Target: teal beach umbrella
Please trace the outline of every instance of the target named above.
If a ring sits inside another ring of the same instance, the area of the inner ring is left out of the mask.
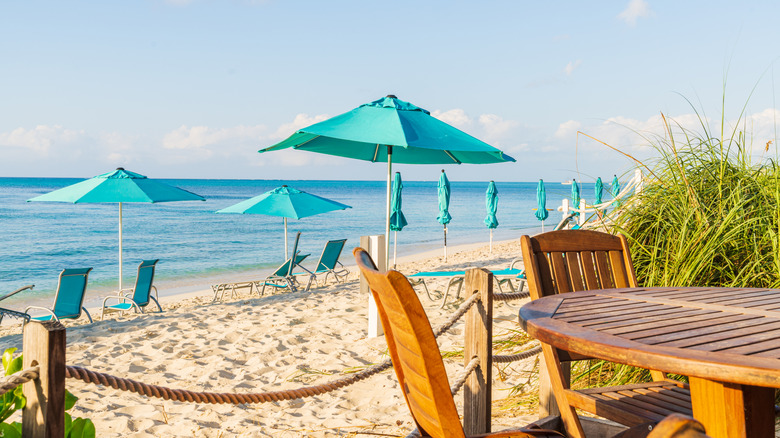
[[[28,200],[35,202],[42,201],[80,203],[119,203],[119,289],[122,290],[122,204],[128,202],[151,203],[182,201],[206,201],[203,197],[188,191],[150,179],[143,175],[128,171],[120,167],[114,171],[106,173]]]
[[[603,183],[601,177],[598,177],[595,183],[595,190],[594,205],[597,205],[602,203],[603,193]]]
[[[618,199],[618,198],[620,191],[620,184],[617,176],[615,174],[613,177],[612,183],[611,181],[610,191],[614,199]],[[620,201],[619,200],[614,202],[614,206],[616,207],[620,205]]]
[[[396,172],[392,186],[391,205],[390,230],[394,231],[394,244],[393,265],[396,266],[397,244],[397,232],[402,230],[407,225],[407,221],[401,209],[402,207],[402,194],[401,192],[403,187],[400,172]]]
[[[261,153],[289,148],[297,149],[367,161],[387,163],[387,200],[385,236],[388,242],[390,228],[392,163],[423,164],[484,164],[516,161],[501,151],[430,115],[429,111],[399,99],[392,95],[360,106],[348,112],[299,130],[283,141],[259,151]]]
[[[580,200],[580,191],[578,183],[577,183],[576,179],[573,179],[572,183],[571,196],[572,200],[573,208],[577,209],[579,208]],[[579,213],[575,213],[575,215],[579,215]]]
[[[444,226],[444,260],[447,261],[447,225],[451,220],[452,218],[448,211],[450,199],[450,184],[448,179],[444,170],[442,170],[438,183],[437,189],[438,197],[439,214],[437,218],[437,221]]]
[[[540,179],[537,188],[537,209],[535,213],[536,218],[542,222],[542,231],[544,231],[544,221],[548,218],[549,214],[546,208],[546,192],[544,183],[542,179]]]
[[[337,210],[343,210],[352,207],[284,185],[255,197],[251,198],[217,211],[219,213],[258,214],[284,217],[285,245],[285,260],[289,259],[287,240],[287,218],[297,219]]]
[[[490,251],[492,254],[493,229],[497,228],[499,224],[496,216],[498,203],[498,191],[494,182],[495,181],[490,181],[486,194],[486,205],[487,215],[483,221],[490,230]]]

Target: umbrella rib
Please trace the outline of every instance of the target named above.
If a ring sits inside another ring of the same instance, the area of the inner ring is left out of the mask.
[[[372,160],[372,162],[376,162],[377,160],[378,155],[380,146],[381,145],[377,144],[375,150]]]
[[[444,152],[457,164],[462,164],[462,162],[455,157],[448,151],[445,150]]]
[[[320,137],[320,135],[316,135],[316,136],[298,145],[294,146],[293,145],[293,149],[297,149],[310,142]],[[274,150],[272,149],[272,147],[267,150],[268,151]]]

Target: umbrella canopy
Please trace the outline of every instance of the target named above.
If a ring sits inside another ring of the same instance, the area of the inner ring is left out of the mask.
[[[401,209],[402,207],[402,190],[403,186],[400,172],[396,172],[392,186],[391,206],[390,227],[391,231],[400,231],[407,225],[407,221]]]
[[[538,220],[542,221],[546,220],[549,214],[546,208],[546,192],[544,183],[542,179],[540,179],[537,188],[537,211],[534,213]]]
[[[387,202],[385,236],[388,242],[390,226],[392,163],[425,164],[459,164],[464,163],[483,164],[516,161],[497,149],[431,116],[428,111],[390,95],[384,98],[365,104],[351,111],[299,130],[283,141],[267,148],[261,149],[261,153],[288,148],[292,148],[368,161],[387,163]]]
[[[150,179],[143,175],[128,171],[120,167],[115,170],[39,196],[28,200],[33,202],[42,201],[80,203],[119,203],[119,288],[122,289],[122,203],[131,202],[151,203],[195,200],[206,201],[203,197],[194,193]]]
[[[602,203],[603,191],[603,183],[601,177],[598,177],[595,183],[595,192],[594,205],[597,205]]]
[[[217,211],[219,213],[258,214],[283,217],[285,232],[285,260],[289,259],[287,248],[287,218],[297,219],[337,210],[342,210],[352,207],[347,205],[283,185],[256,197],[251,198]]]
[[[494,182],[495,181],[490,181],[488,188],[486,192],[486,205],[487,215],[484,220],[484,222],[488,228],[493,229],[497,228],[499,224],[496,215],[497,211],[498,199],[498,191]]]
[[[610,189],[611,195],[612,193],[613,198],[617,199],[619,195],[620,191],[620,184],[617,176],[615,174],[611,183]],[[615,204],[616,207],[620,205],[620,201],[616,201]]]
[[[573,208],[577,209],[579,208],[580,200],[580,191],[579,186],[576,180],[573,180],[572,183],[571,194],[572,202],[572,206]],[[579,213],[575,213],[575,215],[579,215]]]

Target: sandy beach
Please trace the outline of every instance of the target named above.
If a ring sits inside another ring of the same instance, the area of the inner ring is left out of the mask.
[[[347,283],[331,284],[304,292],[257,296],[243,290],[241,297],[211,304],[212,294],[207,284],[200,292],[163,298],[164,313],[115,315],[89,325],[85,319],[67,322],[67,363],[152,384],[197,391],[245,393],[282,390],[320,384],[387,359],[384,338],[367,338],[367,296],[360,293],[356,270],[352,265]],[[216,405],[165,401],[68,379],[67,388],[80,399],[71,413],[94,420],[99,437],[245,437],[352,436],[365,433],[404,436],[414,427],[392,369],[352,385],[320,396],[275,403],[244,405]],[[444,265],[441,249],[400,259],[397,270],[409,274],[422,270],[463,269],[468,267],[505,268],[520,254],[518,241],[495,242],[492,255],[484,244],[451,248],[448,263]],[[529,381],[527,370],[534,369],[534,358],[504,366],[500,374],[494,371],[494,401],[508,396],[508,388]],[[517,303],[495,303],[495,336],[517,328]],[[419,295],[434,328],[447,320],[459,302],[441,309],[419,289]],[[463,350],[463,322],[438,339],[442,352]],[[506,414],[494,408],[494,430],[526,424],[534,419],[531,415]],[[1,327],[0,346],[21,348],[20,325]],[[462,367],[462,358],[445,359],[451,380]],[[445,280],[439,280],[432,289],[444,290]],[[343,254],[344,262],[352,261],[351,254]],[[455,398],[461,410],[462,395]]]

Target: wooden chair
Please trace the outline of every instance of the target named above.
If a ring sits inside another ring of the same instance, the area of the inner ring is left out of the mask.
[[[652,425],[647,424],[633,427],[612,437],[613,438],[710,438],[705,432],[704,426],[698,421],[690,417],[678,414],[672,414],[659,423]]]
[[[464,438],[465,434],[452,396],[443,361],[431,327],[424,310],[414,290],[403,274],[392,270],[386,273],[378,272],[370,256],[361,248],[356,248],[353,252],[359,267],[368,283],[377,305],[395,372],[416,425],[422,436],[433,437]],[[561,437],[558,431],[523,429],[519,430],[477,435],[481,437]]]
[[[589,230],[562,230],[539,234],[533,237],[521,236],[521,246],[531,298],[536,299],[550,295],[596,289],[638,287],[626,238]],[[676,381],[666,380],[663,372],[651,371],[655,382],[625,385],[618,387],[606,387],[571,390],[568,375],[568,362],[590,358],[542,344],[545,363],[554,395],[568,434],[579,438],[584,437],[581,424],[575,412],[577,408],[628,426],[659,422],[669,415],[677,413],[692,416],[690,394],[687,385]]]

